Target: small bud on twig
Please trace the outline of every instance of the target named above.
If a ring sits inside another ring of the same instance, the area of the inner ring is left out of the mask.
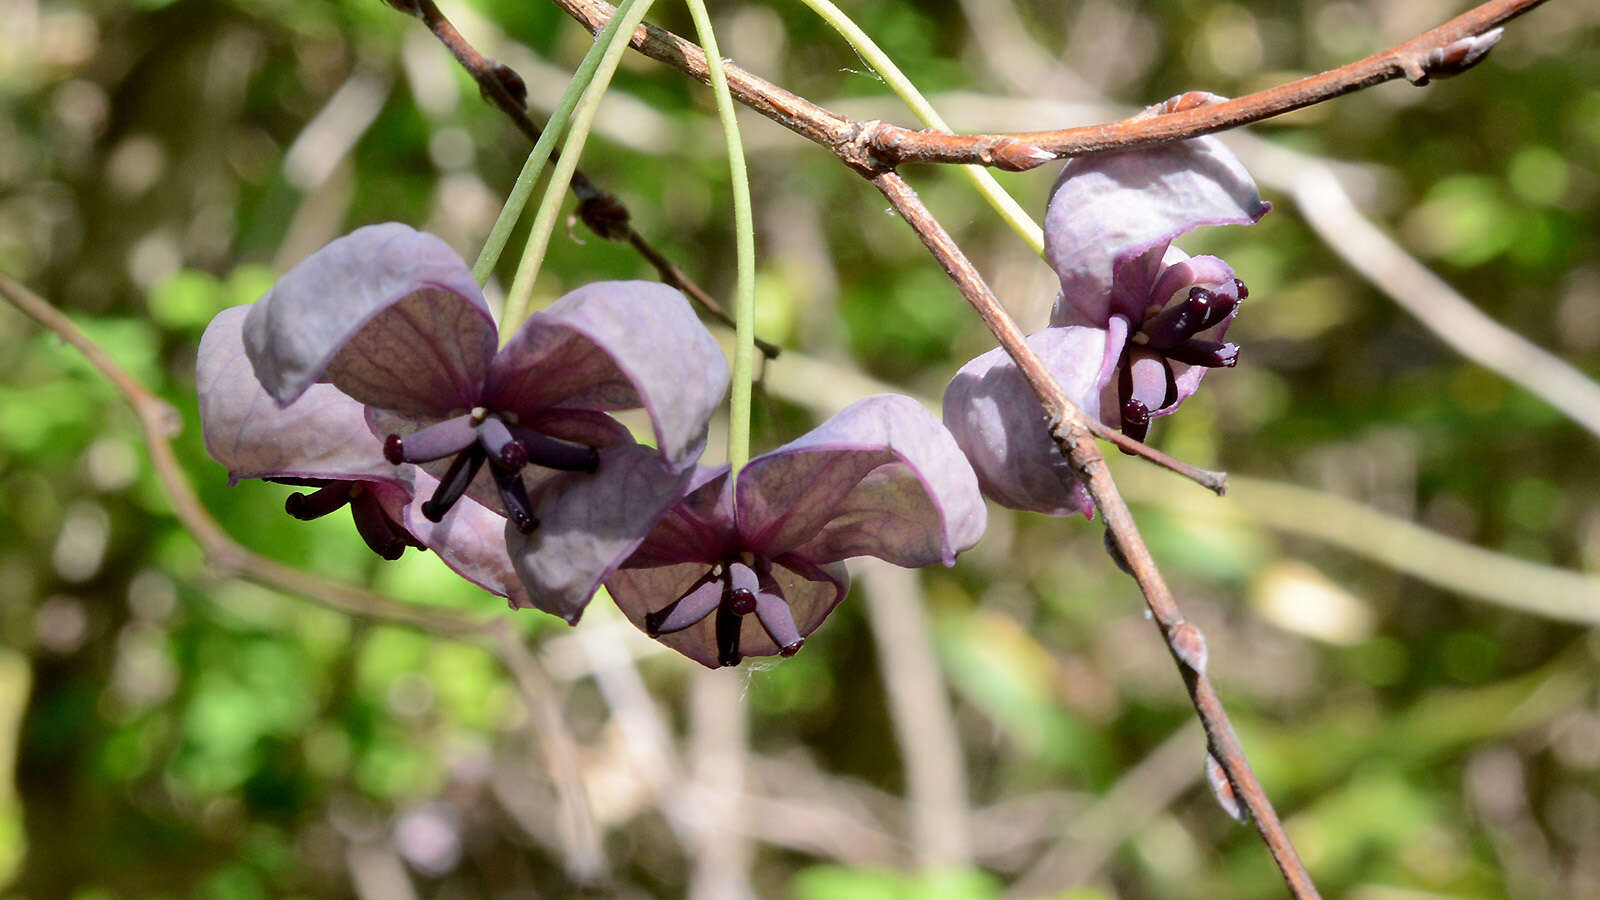
[[[1204,675],[1208,660],[1208,652],[1205,639],[1198,628],[1186,622],[1181,622],[1169,630],[1167,635],[1168,641],[1176,657],[1197,675]]]
[[[1205,762],[1205,772],[1208,783],[1216,800],[1227,815],[1240,824],[1246,824],[1249,819],[1249,812],[1241,804],[1230,780],[1215,755],[1208,753]]]

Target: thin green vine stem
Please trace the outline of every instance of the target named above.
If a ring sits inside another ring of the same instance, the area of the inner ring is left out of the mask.
[[[801,0],[849,43],[868,65],[881,76],[891,89],[912,111],[926,127],[951,132],[949,126],[909,79],[888,56],[852,19],[829,0]],[[964,173],[991,206],[1013,230],[1037,253],[1043,254],[1043,236],[1041,227],[998,182],[987,168],[975,165],[963,165]]]
[[[571,114],[570,128],[536,213],[527,244],[508,292],[500,330],[501,343],[509,340],[527,316],[535,282],[540,269],[564,199],[593,123],[596,112],[634,32],[652,5],[653,0],[623,0],[612,19],[597,39],[597,45],[609,30],[610,37],[590,80]]]
[[[621,25],[621,17],[615,15],[596,37],[595,42],[581,60],[558,103],[552,112],[527,158],[472,268],[473,276],[480,285],[485,284],[496,266],[547,161],[557,141],[565,130],[570,117]]]
[[[726,144],[734,209],[736,252],[736,285],[734,301],[735,347],[730,397],[728,456],[734,474],[749,460],[752,387],[754,365],[755,265],[753,220],[748,177],[734,101],[727,84],[722,58],[703,0],[685,0],[705,52],[709,76]]]

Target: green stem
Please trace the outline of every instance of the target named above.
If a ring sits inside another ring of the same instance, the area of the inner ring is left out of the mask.
[[[563,201],[592,125],[597,110],[633,34],[652,4],[654,0],[623,0],[596,42],[610,34],[592,77],[572,112],[570,129],[535,216],[527,244],[508,292],[500,333],[502,343],[510,339],[527,316],[534,284],[542,264]]]
[[[873,40],[841,10],[829,0],[800,0],[843,36],[868,65],[877,72],[926,127],[948,132],[953,131],[915,86]],[[1043,230],[1033,219],[999,183],[986,167],[964,164],[963,169],[967,177],[1008,225],[1037,253],[1043,254]]]
[[[736,288],[734,301],[735,347],[730,396],[728,455],[733,474],[749,460],[751,405],[754,362],[755,266],[753,220],[746,164],[732,96],[727,83],[722,59],[703,0],[685,0],[706,55],[708,73],[726,143],[734,208],[736,248]]]
[[[583,58],[525,162],[471,270],[479,285],[485,284],[496,265],[546,162],[565,128],[572,112],[593,76],[621,23],[620,18],[614,16],[597,36],[594,44]]]

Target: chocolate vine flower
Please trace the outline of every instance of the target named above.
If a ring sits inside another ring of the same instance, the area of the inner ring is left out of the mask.
[[[1216,138],[1203,138],[1129,152],[1078,157],[1066,165],[1054,188],[1045,219],[1046,256],[1062,281],[1047,329],[1030,337],[1030,344],[1080,409],[1142,441],[1153,418],[1170,414],[1195,391],[1208,368],[1235,366],[1239,348],[1221,339],[1248,291],[1227,263],[1213,256],[1190,257],[1170,242],[1200,225],[1252,224],[1270,209],[1241,163]],[[1005,506],[1054,514],[1093,513],[1089,500],[1051,442],[1036,397],[1003,350],[994,350],[968,363],[950,384],[944,404],[946,422],[972,460],[986,494]]]
[[[359,533],[372,550],[386,559],[397,559],[407,547],[432,549],[454,570],[488,590],[521,603],[523,593],[505,553],[505,518],[475,502],[462,502],[437,524],[421,517],[419,492],[431,493],[436,480],[412,465],[395,465],[382,458],[381,445],[366,424],[364,406],[329,385],[313,385],[290,405],[281,408],[258,382],[245,355],[240,332],[250,307],[225,309],[212,320],[202,338],[197,359],[197,385],[203,436],[209,453],[229,470],[231,485],[249,477],[314,488],[312,492],[291,494],[284,505],[288,514],[303,520],[318,518],[349,505]]]
[[[722,354],[677,290],[650,282],[608,282],[585,285],[531,316],[502,349],[486,302],[465,263],[442,241],[396,222],[365,227],[330,243],[289,272],[252,308],[244,324],[244,345],[262,385],[282,406],[293,402],[318,382],[327,382],[367,407],[369,426],[385,439],[381,451],[390,463],[420,463],[439,476],[439,486],[419,508],[425,518],[438,523],[464,493],[503,513],[523,535],[538,527],[533,501],[544,483],[564,472],[595,472],[605,447],[631,443],[626,430],[605,412],[642,406],[650,416],[662,457],[674,467],[687,468],[703,447],[707,421],[724,393],[729,376]]]
[[[956,554],[974,545],[985,530],[986,512],[973,472],[947,430],[914,400],[883,394],[855,403],[803,437],[748,462],[733,479],[727,468],[698,470],[683,499],[668,511],[604,581],[613,598],[635,626],[709,668],[738,664],[745,656],[792,654],[845,596],[850,581],[842,560],[868,554],[908,568],[953,561]]]

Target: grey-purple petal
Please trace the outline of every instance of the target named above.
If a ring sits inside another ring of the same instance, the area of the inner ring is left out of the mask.
[[[954,439],[937,418],[908,397],[883,394],[856,402],[801,438],[750,461],[740,472],[736,496],[738,529],[744,547],[769,557],[789,553],[820,564],[864,554],[909,567],[953,563],[956,554],[976,544],[985,529],[986,511],[975,474]]]
[[[442,240],[395,222],[362,227],[318,250],[281,278],[252,308],[244,327],[245,344],[259,381],[281,405],[291,402],[315,382],[330,382],[363,403],[410,415],[438,418],[476,406],[498,335],[483,296],[464,261]]]
[[[973,466],[984,494],[1002,506],[1054,515],[1077,513],[1092,516],[1092,503],[1050,437],[1041,403],[1005,350],[997,348],[970,361],[957,374],[946,390],[943,406],[945,423]],[[1089,417],[1099,416],[1101,380],[1112,372],[1105,360],[1115,361],[1123,346],[1114,333],[1084,326],[1048,328],[1030,335],[1027,340],[1066,394]]]
[[[528,604],[575,624],[597,589],[637,548],[663,513],[681,497],[694,472],[673,470],[664,463],[657,452],[638,444],[618,445],[602,451],[596,473],[568,473],[547,486],[534,511],[541,525],[527,536],[508,525],[504,533],[511,559],[526,591]]]
[[[1270,209],[1241,163],[1218,139],[1209,136],[1138,150],[1081,156],[1066,164],[1053,190],[1044,222],[1046,256],[1061,280],[1062,296],[1051,316],[1051,325],[1080,324],[1104,326],[1111,315],[1120,314],[1141,322],[1168,243],[1178,236],[1202,225],[1252,224]]]
[[[621,281],[589,284],[561,297],[547,310],[533,314],[495,358],[490,373],[485,402],[497,409],[526,414],[552,407],[610,410],[644,407],[651,419],[662,454],[676,465],[691,463],[703,448],[708,420],[722,401],[730,374],[720,349],[677,290],[655,282]]]
[[[198,350],[196,378],[202,431],[208,452],[228,469],[232,483],[244,478],[293,477],[338,480],[382,480],[409,488],[411,480],[410,468],[393,466],[384,459],[380,444],[366,426],[362,405],[329,385],[314,385],[290,405],[280,408],[258,382],[243,349],[240,329],[251,307],[243,306],[223,310],[209,323]]]
[[[416,470],[415,494],[398,520],[419,541],[435,552],[446,565],[466,579],[497,595],[507,597],[513,607],[527,606],[527,598],[507,553],[505,517],[469,498],[461,498],[436,524],[423,515],[421,507],[432,495],[438,484],[435,478],[424,471]]]

